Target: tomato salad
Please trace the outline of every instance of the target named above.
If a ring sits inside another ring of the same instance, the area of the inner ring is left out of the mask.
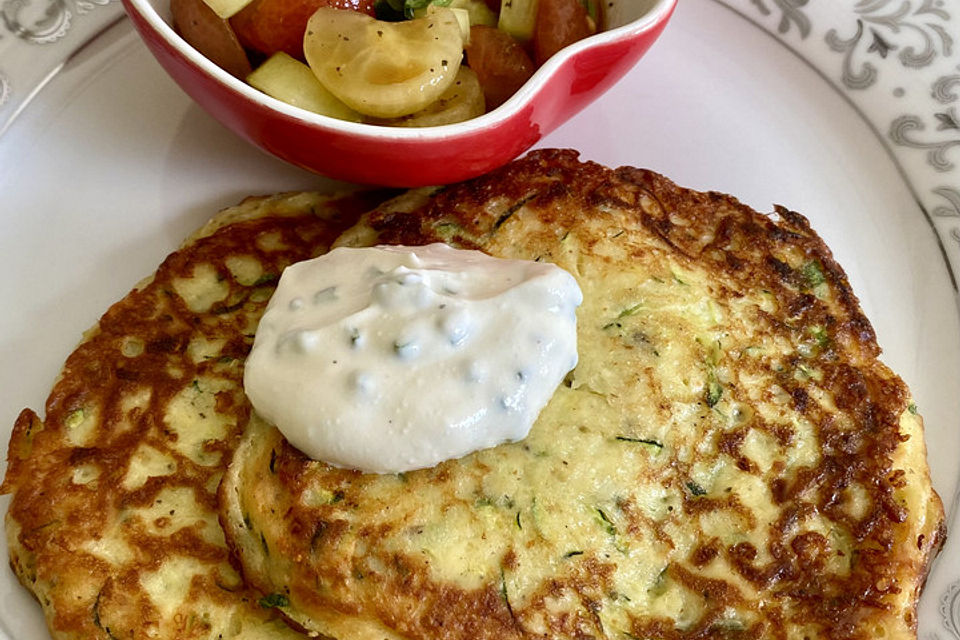
[[[602,24],[601,0],[494,0],[170,0],[174,27],[188,42],[217,65],[265,93],[296,106],[341,119],[393,126],[432,126],[468,120],[497,107],[515,93],[544,62],[562,48],[596,32]]]

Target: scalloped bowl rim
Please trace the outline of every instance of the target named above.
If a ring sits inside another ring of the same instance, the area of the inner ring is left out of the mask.
[[[379,140],[440,140],[483,131],[509,120],[530,103],[541,87],[549,84],[551,79],[572,58],[581,52],[596,47],[636,37],[667,18],[679,0],[655,0],[643,15],[623,25],[600,32],[566,47],[546,61],[522,87],[504,103],[492,111],[463,122],[431,127],[394,127],[346,121],[315,113],[288,104],[265,94],[220,68],[186,42],[160,14],[150,0],[126,0],[129,4],[162,39],[208,76],[249,100],[305,124],[350,135]]]

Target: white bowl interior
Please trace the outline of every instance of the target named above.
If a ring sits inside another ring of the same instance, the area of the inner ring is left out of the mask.
[[[654,14],[658,4],[662,5],[664,3],[657,0],[612,0],[604,4],[606,28],[608,30],[617,28],[638,20],[649,14]]]
[[[607,29],[599,33],[566,47],[544,63],[518,92],[498,108],[483,115],[461,123],[425,128],[390,127],[344,121],[303,110],[273,98],[257,90],[223,70],[193,48],[173,30],[169,0],[130,0],[131,4],[157,33],[196,65],[219,82],[226,85],[247,99],[314,126],[351,133],[358,136],[381,140],[442,139],[483,130],[509,118],[528,103],[539,87],[543,86],[570,57],[580,51],[602,44],[634,36],[660,21],[670,12],[678,0],[607,0],[604,5]]]

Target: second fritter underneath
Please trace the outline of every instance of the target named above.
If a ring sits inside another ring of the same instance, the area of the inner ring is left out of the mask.
[[[47,401],[44,420],[27,408],[21,412],[10,439],[7,474],[0,491],[13,494],[5,521],[11,568],[42,606],[51,636],[57,640],[288,640],[298,637],[265,602],[247,590],[232,564],[217,517],[216,489],[251,412],[242,388],[243,364],[258,322],[283,268],[327,251],[333,239],[383,196],[372,193],[334,198],[306,193],[251,199],[220,213],[160,265],[156,273],[108,310],[68,359]]]
[[[572,152],[537,152],[487,177],[441,190],[414,191],[373,211],[337,242],[348,245],[449,243],[499,256],[553,261],[577,277],[585,298],[577,319],[580,363],[554,395],[527,439],[402,475],[366,475],[308,460],[268,425],[253,418],[221,487],[221,520],[249,584],[304,628],[339,638],[786,638],[914,638],[916,601],[931,557],[942,539],[942,509],[929,481],[920,421],[904,383],[879,361],[875,337],[841,269],[802,216],[781,209],[773,216],[759,215],[726,196],[685,191],[654,173],[580,163]]]

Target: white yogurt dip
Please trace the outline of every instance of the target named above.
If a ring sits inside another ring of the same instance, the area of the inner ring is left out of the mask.
[[[482,253],[435,244],[421,247],[381,246],[370,248],[338,248],[321,257],[287,267],[260,323],[245,369],[244,387],[256,411],[279,428],[287,439],[308,456],[336,466],[378,473],[397,473],[427,467],[502,443],[523,439],[563,378],[577,363],[575,312],[583,297],[574,277],[559,267],[544,263],[494,258]]]

